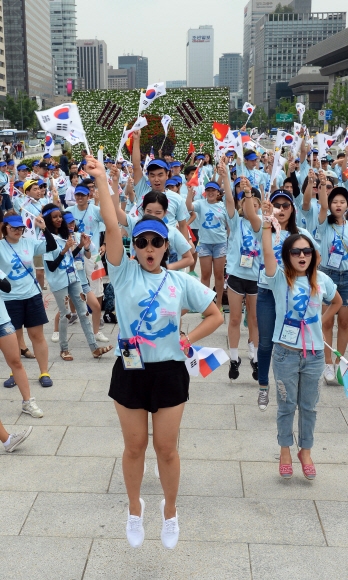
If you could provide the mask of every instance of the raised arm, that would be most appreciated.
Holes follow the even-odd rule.
[[[315,177],[315,173],[314,173],[313,169],[310,169],[308,175],[308,181],[307,186],[304,193],[303,200],[302,208],[305,212],[309,210],[311,206],[311,202]]]
[[[103,165],[91,156],[86,156],[87,165],[86,168],[87,172],[94,177],[98,188],[100,200],[100,209],[106,228],[107,257],[109,262],[115,266],[119,266],[122,260],[123,254],[124,252],[122,240],[121,231],[119,227],[115,209],[113,203],[108,186],[107,179]]]
[[[235,211],[235,205],[233,196],[229,177],[228,173],[228,169],[223,160],[221,160],[218,167],[219,178],[221,177],[224,186],[225,196],[226,207],[227,213],[230,219],[232,219],[234,215]]]
[[[143,176],[141,165],[140,143],[141,131],[137,130],[132,133],[133,139],[132,159],[134,171],[134,183],[136,184],[140,181]]]
[[[194,188],[190,186],[187,187],[188,191],[186,199],[186,206],[188,211],[190,212],[194,211],[193,200],[195,193]]]
[[[261,224],[260,216],[256,213],[253,202],[253,197],[251,193],[251,185],[249,181],[246,177],[241,177],[240,186],[241,184],[241,189],[245,194],[245,201],[243,202],[247,213],[248,219],[255,233],[260,230]]]
[[[345,157],[344,157],[341,169],[342,171],[342,181],[345,182],[346,182],[348,178],[347,178],[346,174],[348,157],[348,146],[346,146],[345,149]]]
[[[112,180],[111,186],[114,193],[112,197],[112,201],[115,209],[118,221],[122,225],[126,227],[128,226],[127,218],[126,213],[122,209],[120,205],[119,194],[119,179],[120,173],[119,169],[115,166],[113,166],[110,171],[110,175]]]
[[[321,208],[320,206],[319,219],[319,224],[322,224],[327,219],[328,203],[328,197],[326,191],[326,177],[323,171],[319,171],[319,177],[320,181],[319,190],[319,201]]]
[[[272,228],[271,223],[265,221],[263,224],[262,241],[264,258],[265,270],[266,275],[271,277],[275,274],[277,266],[277,262],[274,254],[272,242]],[[270,202],[266,200],[262,202],[262,212],[264,216],[268,216],[272,215],[273,207]]]

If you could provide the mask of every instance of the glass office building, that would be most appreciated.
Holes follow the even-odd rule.
[[[229,87],[231,92],[238,92],[242,85],[242,77],[243,71],[242,62],[242,58],[241,54],[235,53],[224,53],[219,59],[219,86],[224,87]]]
[[[146,57],[135,55],[124,55],[118,57],[118,69],[134,69],[135,73],[135,85],[128,88],[143,88],[145,89],[148,85],[148,58]]]
[[[20,90],[25,92],[31,97],[40,97],[44,106],[51,106],[53,102],[53,90],[54,86],[52,60],[49,5],[47,0],[3,0],[3,16],[5,35],[7,90],[12,96],[16,96]]]
[[[306,60],[308,48],[344,29],[346,25],[346,13],[327,13],[301,13],[267,14],[257,22],[255,34],[255,84],[254,89],[255,99],[254,104],[264,107],[267,113],[269,112],[270,84],[278,82],[288,82],[291,77],[295,76]]]
[[[76,30],[76,4],[75,0],[50,0],[50,18],[51,34],[52,54],[55,61],[55,70],[56,94],[63,95],[67,95],[67,80],[71,79],[74,87],[76,86],[77,74]]]
[[[105,42],[96,39],[92,40],[77,40],[77,71],[78,77],[84,79],[85,89],[108,89],[108,75],[107,52],[107,46]]]
[[[187,33],[186,54],[186,79],[188,87],[213,87],[214,65],[214,30],[212,26],[208,25],[202,25],[197,29],[189,29]]]

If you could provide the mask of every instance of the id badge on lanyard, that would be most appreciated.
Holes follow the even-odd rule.
[[[268,285],[268,283],[265,278],[265,265],[263,264],[261,264],[259,270],[258,283],[261,284]]]
[[[279,338],[280,341],[292,345],[296,345],[297,343],[300,332],[300,328],[301,322],[298,320],[285,317]]]
[[[137,341],[131,344],[130,343],[130,339],[124,339],[118,338],[118,342],[122,360],[123,366],[125,370],[144,370],[145,368],[141,353],[140,352],[139,346]]]
[[[339,269],[344,255],[344,253],[334,251],[329,254],[329,258],[327,264],[328,267]]]
[[[143,315],[136,329],[136,336],[131,338],[121,338],[118,335],[118,342],[122,360],[124,369],[127,370],[144,370],[145,368],[138,341],[139,333],[142,324],[150,308],[164,284],[168,274],[167,270],[157,290],[154,294]]]
[[[70,266],[71,267],[67,267],[66,271],[68,278],[69,284],[73,284],[73,283],[77,282],[77,278],[76,273],[74,267]]]
[[[250,256],[250,252],[244,251],[243,251],[241,255],[240,264],[241,267],[248,268],[252,268],[253,266],[253,262],[254,258],[251,254]]]

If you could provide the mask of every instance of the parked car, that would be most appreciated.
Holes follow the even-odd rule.
[[[55,143],[55,145],[63,145],[64,143],[64,138],[62,137],[56,137],[54,141]]]

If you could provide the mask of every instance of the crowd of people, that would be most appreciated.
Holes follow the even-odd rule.
[[[238,381],[242,359],[239,347],[242,317],[248,329],[248,357],[258,408],[265,412],[270,400],[269,375],[272,360],[276,387],[278,443],[280,447],[279,475],[286,480],[293,475],[291,452],[295,412],[298,407],[299,457],[304,477],[312,481],[317,473],[311,456],[321,380],[335,386],[339,360],[324,343],[345,355],[348,339],[348,236],[346,221],[348,206],[348,147],[333,160],[318,157],[318,151],[307,145],[303,134],[298,158],[288,154],[287,162],[271,182],[274,152],[245,149],[241,160],[231,149],[214,162],[209,153],[196,153],[186,165],[164,151],[156,159],[144,159],[140,147],[141,131],[134,131],[131,161],[113,159],[107,154],[103,164],[83,150],[82,161],[58,164],[47,154],[30,169],[25,165],[0,168],[2,184],[0,262],[0,347],[11,372],[3,387],[18,387],[23,398],[22,411],[38,418],[44,415],[32,395],[20,355],[37,358],[41,387],[53,387],[48,371],[48,349],[42,328],[47,321],[42,292],[48,284],[58,307],[52,341],[59,344],[61,360],[68,362],[74,359],[68,347],[68,326],[79,320],[94,359],[112,351],[113,345],[98,346],[98,342],[109,342],[102,331],[103,267],[107,272],[119,331],[108,395],[113,399],[124,437],[123,474],[129,500],[126,534],[131,547],[140,547],[144,540],[144,500],[140,497],[148,437],[148,413],[152,413],[153,441],[157,459],[156,471],[163,487],[161,540],[165,547],[173,550],[179,539],[179,527],[176,507],[180,470],[177,442],[184,407],[189,395],[189,376],[186,364],[191,345],[212,334],[223,322],[223,313],[229,313],[228,332],[230,363],[226,373],[231,381]],[[31,427],[19,434],[9,434],[0,422],[0,439],[10,453],[30,435]],[[181,331],[182,319],[190,313],[201,313],[200,322],[186,334]],[[25,211],[34,217],[35,238],[25,237]],[[34,353],[25,345],[23,328],[27,329]],[[333,326],[337,314],[337,346],[333,344]],[[200,279],[195,267],[199,259]]]

